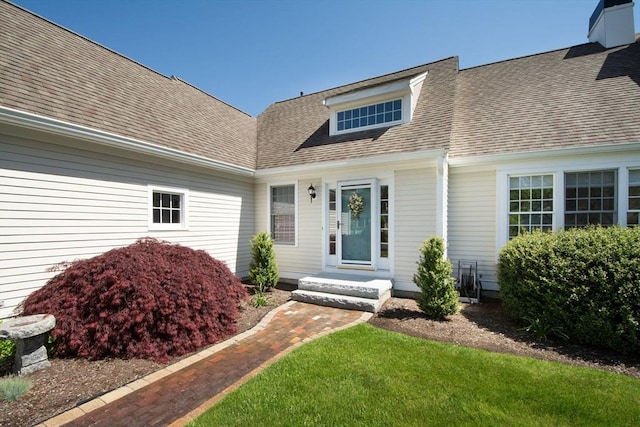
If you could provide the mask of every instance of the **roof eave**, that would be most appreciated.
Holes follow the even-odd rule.
[[[347,168],[352,169],[358,167],[373,166],[379,164],[387,164],[394,163],[436,160],[446,156],[447,151],[440,148],[438,149],[408,152],[383,155],[377,155],[358,158],[347,158],[343,159],[312,163],[306,163],[270,168],[258,169],[255,173],[256,178],[260,178],[283,174],[300,173],[306,174],[333,169]]]
[[[548,158],[551,156],[569,156],[607,153],[608,154],[640,149],[640,141],[609,143],[605,143],[589,146],[580,146],[550,149],[545,149],[523,152],[497,153],[495,154],[453,157],[448,157],[448,163],[451,167],[455,167],[496,164],[513,161],[532,160]]]
[[[11,108],[0,106],[0,123],[9,124],[29,129],[41,131],[63,136],[78,138],[97,144],[126,150],[142,154],[166,159],[223,172],[231,173],[246,177],[252,177],[256,174],[254,169],[243,167],[155,144],[67,122]]]

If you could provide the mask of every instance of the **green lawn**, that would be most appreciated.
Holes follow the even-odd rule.
[[[461,425],[556,426],[629,426],[640,425],[640,380],[593,369],[587,369],[422,340],[382,330],[363,324],[322,338],[305,345],[275,363],[194,421],[188,426],[299,426],[303,425],[340,426],[457,426]]]

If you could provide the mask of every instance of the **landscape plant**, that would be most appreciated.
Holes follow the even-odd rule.
[[[54,339],[54,355],[62,357],[77,357],[96,359],[111,357],[152,359],[161,362],[193,351],[234,334],[241,301],[247,296],[244,286],[223,262],[214,259],[204,251],[147,238],[126,247],[115,249],[90,259],[76,261],[62,265],[63,271],[48,281],[46,285],[29,296],[23,303],[23,314],[49,313],[56,317],[56,325],[51,334]]]
[[[536,232],[523,234],[509,241],[500,252],[498,268],[498,280],[505,310],[511,317],[524,323],[534,332],[538,331],[568,339],[573,342],[603,347],[624,353],[640,354],[640,228],[606,227],[593,226],[583,229],[573,229],[551,233]]]
[[[268,291],[277,285],[279,278],[279,273],[275,255],[273,240],[268,233],[263,231],[255,235],[251,241],[251,248],[252,258],[249,271],[249,278],[251,282],[255,287],[257,293],[263,293]]]
[[[444,243],[442,238],[438,237],[433,237],[424,242],[420,248],[420,257],[418,263],[417,271],[413,277],[413,282],[419,287],[421,292],[418,297],[418,306],[424,312],[427,317],[435,319],[443,319],[447,316],[455,314],[458,310],[458,295],[455,289],[455,281],[452,275],[452,267],[450,261],[444,257]]]
[[[429,341],[379,329],[367,324],[361,324],[312,341],[279,360],[196,419],[189,426],[379,426],[626,426],[637,425],[640,418],[640,381],[619,374]]]
[[[10,372],[13,366],[15,355],[16,348],[14,340],[0,340],[0,375],[4,372]]]
[[[32,382],[27,378],[17,377],[12,375],[6,377],[0,378],[0,398],[7,401],[13,401],[18,399],[24,395],[30,390],[32,386]]]

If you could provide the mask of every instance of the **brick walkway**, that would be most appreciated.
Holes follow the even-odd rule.
[[[181,426],[207,409],[227,393],[233,390],[281,356],[314,338],[368,319],[372,314],[355,311],[351,311],[290,301],[270,313],[253,329],[152,374],[66,412],[43,423],[40,427],[71,426]]]

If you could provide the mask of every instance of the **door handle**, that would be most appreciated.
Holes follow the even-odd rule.
[[[337,221],[337,229],[340,229],[340,221]]]

